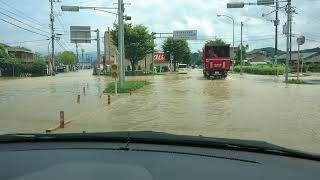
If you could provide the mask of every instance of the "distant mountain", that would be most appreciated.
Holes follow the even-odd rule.
[[[268,56],[273,57],[275,54],[275,48],[271,47],[265,47],[267,48],[262,48],[251,50],[253,51],[248,52],[248,54],[254,54],[258,52],[262,52],[266,54]],[[281,55],[285,53],[286,52],[278,49],[278,55]]]
[[[307,53],[320,52],[320,48],[318,47],[314,48],[301,50],[301,53]],[[298,51],[293,51],[296,52]]]
[[[85,52],[84,55],[84,59],[87,59],[88,62],[95,62],[97,57],[97,52]],[[80,51],[79,54],[79,61],[82,62],[82,55]],[[101,52],[100,54],[102,58],[104,54],[104,53],[105,52]]]
[[[262,52],[266,54],[268,56],[272,57],[274,56],[274,52],[275,48],[271,47],[267,47],[265,48],[255,49],[247,53],[250,55],[250,54],[254,54],[258,52]],[[301,53],[307,53],[320,52],[320,47],[316,47],[316,48],[307,49],[301,50]],[[280,50],[278,50],[278,56],[285,54],[287,52]],[[297,51],[292,51],[292,53],[297,53]]]

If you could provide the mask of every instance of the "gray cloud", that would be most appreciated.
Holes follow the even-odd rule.
[[[267,13],[272,11],[275,7],[259,6],[247,6],[242,9],[227,9],[226,5],[230,0],[132,0],[130,6],[126,6],[126,14],[132,16],[132,23],[137,24],[145,24],[151,31],[160,32],[171,32],[175,30],[194,29],[198,30],[199,40],[189,42],[193,51],[200,49],[206,39],[221,38],[231,44],[232,42],[232,22],[226,18],[218,18],[216,14],[224,14],[232,16],[236,19],[236,43],[239,44],[240,36],[240,22],[244,21],[244,30],[243,35],[244,43],[249,45],[251,49],[269,46],[274,47],[274,35],[275,31],[272,21],[274,18],[274,14],[262,18],[262,13]],[[297,0],[292,2],[296,9],[297,14],[294,15],[294,19],[293,30],[295,34],[302,34],[313,41],[308,40],[303,48],[317,47],[320,40],[320,33],[318,32],[320,20],[320,11],[319,13],[320,2],[315,0]],[[65,29],[68,30],[70,25],[87,25],[104,30],[112,25],[115,20],[115,16],[111,14],[87,10],[76,13],[60,12],[60,18]],[[28,15],[38,19],[43,25],[48,25],[48,20],[49,6],[48,1],[38,0],[12,0],[10,3]],[[22,39],[41,39],[41,37],[22,31],[1,22],[0,36],[0,40],[7,42],[18,41]],[[61,4],[79,4],[85,6],[113,6],[112,1],[98,0],[87,1],[81,0],[66,0]],[[284,50],[286,42],[285,37],[282,33],[282,26],[286,20],[286,16],[283,8],[280,12],[281,25],[279,28],[279,47]],[[28,46],[40,51],[45,52],[47,48],[42,45],[35,46],[38,42],[25,44]],[[87,45],[83,44],[80,48],[84,48],[88,51],[94,51],[96,44]],[[74,45],[68,43],[68,31],[64,38],[65,44],[74,50]],[[57,29],[63,30],[63,26],[56,20]],[[160,46],[163,40],[156,40],[157,44]],[[280,2],[281,6],[286,5]]]

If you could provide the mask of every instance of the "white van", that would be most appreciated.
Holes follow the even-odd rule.
[[[181,74],[187,74],[187,69],[188,71],[187,66],[187,64],[179,64],[178,67],[178,73]]]

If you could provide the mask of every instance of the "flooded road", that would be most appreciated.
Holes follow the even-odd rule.
[[[287,85],[282,82],[282,77],[247,75],[241,76],[233,73],[225,80],[207,80],[203,78],[201,70],[191,70],[187,75],[161,75],[157,76],[128,78],[126,79],[146,79],[153,83],[149,86],[130,95],[126,94],[111,97],[111,105],[107,105],[107,97],[101,94],[105,86],[111,79],[107,77],[95,77],[91,75],[91,69],[74,73],[60,74],[54,77],[47,77],[16,79],[10,79],[0,78],[0,133],[15,133],[20,132],[27,133],[42,132],[58,123],[60,109],[65,111],[66,120],[73,120],[65,129],[57,132],[74,132],[136,131],[162,131],[176,134],[199,135],[217,137],[262,140],[291,148],[320,153],[320,85]],[[81,104],[76,103],[77,94],[81,94]],[[86,95],[82,91],[82,87],[86,87]]]

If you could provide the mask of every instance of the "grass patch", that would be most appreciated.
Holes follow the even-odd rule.
[[[242,68],[244,73],[252,74],[263,75],[283,75],[285,70],[284,66],[280,66],[280,65],[274,68],[270,65],[253,65],[251,66],[243,66]],[[233,71],[239,73],[241,69],[241,67],[239,66],[235,66],[237,67],[234,67]]]
[[[291,79],[290,81],[289,79],[287,83],[290,84],[306,84],[304,81],[300,79],[300,80],[295,79]]]
[[[142,88],[147,85],[152,84],[149,82],[144,80],[141,80],[137,81],[126,81],[121,89],[118,85],[118,93],[129,93],[130,91],[134,91]],[[104,91],[104,93],[115,93],[115,83],[113,82],[111,83],[109,83]]]

